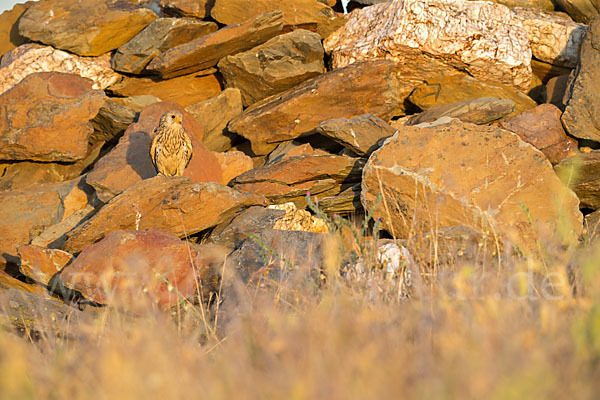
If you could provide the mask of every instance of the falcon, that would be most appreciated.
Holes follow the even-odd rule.
[[[177,111],[168,111],[161,116],[159,124],[154,131],[154,137],[150,149],[150,156],[158,175],[169,176],[181,176],[189,163],[193,154],[192,144],[182,125],[183,115]]]

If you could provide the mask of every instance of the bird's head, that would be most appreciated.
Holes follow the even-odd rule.
[[[163,125],[167,125],[171,126],[176,125],[182,125],[182,121],[183,117],[180,111],[168,111],[161,116],[160,120],[160,124]]]

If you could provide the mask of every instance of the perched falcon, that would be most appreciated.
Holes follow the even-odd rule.
[[[193,152],[191,141],[184,129],[182,125],[182,114],[177,111],[168,111],[162,115],[158,126],[154,131],[155,135],[150,148],[150,155],[156,170],[159,175],[168,176],[181,176],[191,159]]]

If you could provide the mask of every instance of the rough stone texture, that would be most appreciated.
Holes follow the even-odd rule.
[[[89,151],[85,158],[74,163],[57,163],[35,162],[22,161],[20,162],[8,162],[5,164],[0,164],[0,170],[4,169],[0,174],[0,191],[14,190],[24,188],[35,184],[56,182],[60,182],[76,178],[87,168],[98,159],[102,147],[104,143],[100,142],[90,147]]]
[[[273,229],[282,230],[300,231],[318,233],[328,233],[329,230],[324,219],[312,215],[309,211],[302,209],[298,209],[293,202],[287,202],[289,203],[277,204],[268,206],[269,209],[283,210],[286,213],[274,223]]]
[[[239,151],[229,151],[222,153],[216,152],[214,154],[220,164],[222,172],[222,179],[221,183],[227,185],[232,179],[253,168],[253,163],[252,158]]]
[[[421,123],[432,122],[440,118],[445,117],[457,118],[462,121],[482,125],[498,120],[513,112],[515,108],[515,102],[509,99],[500,99],[492,97],[481,97],[483,98],[468,99],[457,102],[439,105],[432,107],[421,113],[410,117],[405,125],[417,125]]]
[[[37,236],[32,240],[30,244],[46,248],[59,249],[63,247],[67,239],[67,234],[76,227],[78,226],[94,215],[97,210],[103,203],[96,199],[96,200],[82,209],[75,212],[70,216],[61,221],[46,228]]]
[[[18,84],[24,77],[37,72],[59,72],[76,74],[92,80],[94,89],[104,89],[120,80],[120,76],[111,69],[109,54],[98,57],[80,57],[51,47],[34,44],[24,44],[4,55],[0,64],[0,94]]]
[[[360,197],[361,189],[361,184],[358,183],[344,190],[340,193],[334,196],[327,196],[320,198],[318,203],[319,209],[329,215],[340,214],[355,214],[360,210],[362,210],[362,206]]]
[[[278,95],[267,98],[253,105],[229,123],[229,130],[245,137],[250,140],[253,152],[258,155],[267,154],[281,142],[292,140],[316,128],[322,121],[342,117],[349,118],[369,113],[386,120],[394,116],[399,107],[398,84],[393,75],[396,64],[388,59],[356,64],[320,75]]]
[[[556,0],[558,7],[566,12],[573,19],[578,22],[587,24],[595,18],[599,14],[600,10],[600,5],[597,0]]]
[[[128,231],[120,230],[109,233],[104,239],[84,249],[74,262],[59,273],[61,281],[67,288],[79,291],[86,299],[102,304],[112,304],[130,307],[142,303],[142,299],[146,298],[162,308],[167,308],[175,305],[184,298],[194,301],[209,294],[202,292],[217,289],[209,287],[212,277],[222,268],[226,254],[223,248],[220,252],[216,245],[204,245],[196,246],[181,240],[167,231],[156,228],[138,231]]]
[[[85,1],[75,0],[48,0],[34,3],[23,15],[19,21],[19,33],[29,39],[83,56],[98,56],[115,49],[126,43],[150,23],[157,18],[156,14],[149,9],[137,6],[130,2],[119,0],[89,0]]]
[[[324,53],[320,36],[315,33],[300,29],[286,34],[280,35],[253,49],[223,58],[218,64],[218,68],[225,80],[226,86],[240,89],[244,106],[248,106],[267,97],[291,88],[300,83],[324,72]]]
[[[230,222],[216,226],[210,236],[211,242],[223,245],[233,249],[240,247],[243,242],[251,236],[249,235],[268,229],[273,229],[278,220],[282,218],[285,214],[284,210],[253,206],[241,212]]]
[[[137,96],[120,98],[108,98],[95,117],[90,122],[94,128],[94,132],[91,137],[92,141],[109,141],[116,137],[125,131],[129,125],[133,123],[138,116],[140,111],[145,107],[160,101],[158,98],[150,95]]]
[[[448,76],[440,76],[431,79],[427,79],[425,83],[415,88],[409,99],[413,104],[424,110],[440,105],[447,104],[470,99],[474,99],[484,97],[492,97],[512,100],[515,104],[514,115],[532,108],[537,105],[535,101],[526,95],[513,88],[507,86],[485,83],[464,75],[452,75]]]
[[[211,12],[211,16],[220,23],[227,24],[239,23],[264,13],[279,10],[283,12],[284,24],[287,30],[291,30],[300,28],[315,31],[324,39],[341,26],[344,20],[337,15],[331,8],[317,0],[297,0],[293,1],[287,0],[216,0]]]
[[[556,77],[550,79],[546,85],[547,91],[547,98],[546,102],[554,105],[563,111],[564,111],[565,107],[563,100],[568,87],[569,81],[569,74]]]
[[[151,104],[142,110],[136,123],[130,125],[116,147],[109,153],[99,160],[87,177],[87,182],[95,188],[100,200],[106,202],[123,191],[141,180],[156,176],[156,172],[151,160],[149,151],[152,139],[160,118],[165,112],[175,110],[183,113],[183,126],[192,141],[193,153],[190,163],[185,170],[184,175],[189,177],[195,182],[221,182],[222,178],[220,166],[215,156],[202,145],[203,129],[192,116],[184,111],[182,107],[175,103],[165,102]]]
[[[23,4],[15,4],[12,9],[7,10],[0,14],[0,55],[4,54],[14,48],[26,43],[29,40],[20,35],[18,31],[18,27],[17,23],[22,14],[35,2],[29,1]]]
[[[239,248],[230,254],[228,258],[243,281],[264,287],[270,286],[274,289],[279,282],[284,281],[297,288],[307,284],[314,288],[315,283],[319,277],[319,271],[325,263],[326,255],[329,250],[327,236],[322,234],[298,231],[287,231],[271,229],[265,229],[257,234],[258,241],[252,238],[245,240]],[[270,249],[269,253],[264,249]]]
[[[191,74],[171,79],[163,80],[145,77],[145,78],[126,77],[120,82],[109,87],[108,90],[112,95],[126,97],[144,95],[152,95],[164,101],[171,101],[179,103],[183,107],[206,100],[217,95],[221,92],[221,86],[216,76],[211,71],[208,73]]]
[[[579,58],[579,49],[587,30],[587,26],[583,24],[579,24],[574,22],[565,15],[528,8],[517,7],[512,10],[522,22],[523,26],[527,32],[533,56],[543,61],[553,64],[566,67],[573,68],[577,65]]]
[[[545,85],[551,78],[558,76],[571,74],[572,68],[563,67],[544,62],[536,59],[532,59],[531,62],[532,69],[535,79],[536,75]],[[534,87],[533,83],[531,87]]]
[[[0,95],[0,159],[9,160],[58,161],[74,161],[84,158],[88,151],[88,137],[93,130],[88,121],[94,117],[105,101],[105,94],[101,91],[92,89],[92,82],[77,75],[51,72],[30,74],[12,89]]]
[[[82,183],[80,178],[69,182],[30,186],[29,188],[0,193],[0,255],[7,261],[16,261],[16,249],[18,245],[27,244],[47,227],[57,223],[67,218],[79,209],[85,207],[90,194],[81,188]]]
[[[515,134],[498,128],[468,124],[455,120],[445,123],[440,120],[435,124],[423,124],[418,127],[403,127],[377,151],[372,154],[363,170],[362,191],[362,202],[365,209],[372,210],[377,194],[383,193],[383,199],[374,211],[374,218],[383,218],[383,226],[396,237],[405,237],[413,230],[423,232],[454,225],[466,225],[487,234],[499,235],[526,252],[536,251],[538,240],[546,245],[560,240],[565,243],[574,244],[582,230],[582,218],[577,197],[561,183],[543,154],[523,141]]]
[[[154,226],[168,230],[180,237],[188,236],[217,225],[230,219],[242,208],[254,205],[263,205],[266,201],[263,196],[253,193],[242,193],[218,183],[193,183],[189,177],[169,177],[158,176],[139,182],[122,193],[99,210],[96,214],[69,233],[63,249],[76,254],[88,245],[101,239],[110,232],[121,229],[125,230],[146,229]]]
[[[344,118],[330,120],[320,123],[316,130],[320,134],[330,138],[352,151],[356,154],[362,156],[368,156],[378,148],[382,139],[393,135],[397,130],[381,119],[370,114],[366,114],[360,116],[348,119]]]
[[[520,22],[508,8],[490,2],[457,0],[395,0],[391,2],[353,11],[344,26],[329,37],[324,43],[325,50],[330,54],[332,67],[339,68],[355,62],[381,58],[391,59],[401,64],[410,63],[410,59],[421,56],[425,53],[458,69],[463,70],[481,80],[514,86],[523,91],[528,90],[531,80],[531,52],[526,33]]]
[[[600,209],[600,150],[594,150],[590,152],[578,154],[563,160],[555,166],[555,171],[565,184],[569,186],[577,195],[581,202],[581,208],[586,208],[594,210]]]
[[[243,192],[254,192],[262,194],[274,203],[282,203],[293,202],[299,208],[306,208],[306,196],[309,192],[314,203],[319,198],[334,195],[339,193],[360,180],[361,169],[364,164],[364,160],[341,156],[313,156],[307,155],[283,159],[272,164],[253,169],[235,178],[231,183],[232,187]]]
[[[73,256],[69,253],[58,249],[48,249],[40,246],[32,245],[19,245],[17,250],[20,260],[20,271],[26,276],[42,284],[47,285],[51,278],[65,266],[73,260]]]
[[[294,157],[308,155],[333,155],[330,153],[320,149],[314,149],[310,143],[302,143],[295,141],[291,141],[282,143],[268,155],[267,159],[264,165],[270,165],[282,160]]]
[[[173,17],[186,17],[202,19],[210,16],[210,10],[214,2],[213,0],[161,0],[159,5],[164,14]]]
[[[24,296],[29,293],[43,294],[46,290],[42,287],[37,285],[33,285],[27,284],[7,274],[4,270],[0,270],[0,301],[8,299],[7,298],[6,294],[10,292],[18,292]],[[6,314],[6,307],[1,307],[5,310],[0,309],[0,324],[4,323],[4,316],[2,312],[3,310]],[[12,307],[15,304],[7,304]],[[7,303],[0,303],[4,305]]]
[[[565,95],[566,108],[562,118],[563,125],[569,134],[578,138],[600,141],[600,17],[596,17],[590,26],[581,48],[580,63],[577,68],[572,74],[570,84]]]
[[[195,117],[196,119],[204,129],[203,143],[209,150],[216,151],[225,151],[231,148],[235,137],[227,131],[226,127],[229,122],[243,111],[242,99],[240,91],[234,88],[227,88],[217,96],[207,100],[187,106],[185,110]]]
[[[116,71],[128,73],[139,74],[143,71],[149,62],[160,53],[174,47],[191,41],[208,34],[215,32],[218,26],[212,22],[199,21],[195,19],[181,18],[160,18],[154,21],[124,45],[120,46],[115,53],[112,59],[112,66]]]
[[[160,54],[147,65],[147,70],[159,74],[164,78],[169,78],[191,73],[215,66],[221,58],[249,49],[265,42],[275,36],[281,31],[283,24],[283,18],[280,11],[263,14],[242,23],[229,25],[211,34],[172,48]]]
[[[567,136],[562,126],[560,119],[562,112],[557,107],[550,104],[543,104],[513,117],[499,122],[500,127],[518,134],[523,140],[531,144],[542,152],[553,165],[567,157],[575,154],[577,150],[577,141]]]
[[[521,7],[537,9],[545,11],[552,11],[555,9],[555,5],[552,0],[493,0],[494,3],[501,4],[506,6],[510,8]]]

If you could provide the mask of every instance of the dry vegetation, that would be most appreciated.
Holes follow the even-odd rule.
[[[600,356],[600,272],[596,266],[600,256],[600,243],[595,244],[594,235],[589,233],[586,242],[576,251],[555,251],[543,262],[512,256],[479,257],[477,262],[419,267],[410,298],[390,295],[398,288],[396,279],[386,275],[376,266],[361,274],[339,275],[342,258],[334,241],[325,268],[327,279],[323,285],[306,278],[305,270],[295,270],[276,283],[266,279],[258,284],[237,288],[238,307],[213,305],[210,310],[184,303],[170,314],[149,308],[143,313],[134,315],[114,308],[101,308],[89,322],[70,323],[67,336],[47,333],[0,331],[0,397],[9,399],[44,398],[120,399],[125,398],[208,398],[212,399],[279,398],[293,399],[412,398],[596,398]]]

